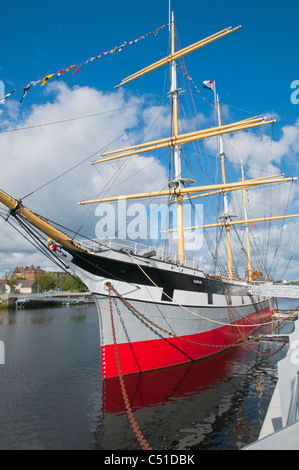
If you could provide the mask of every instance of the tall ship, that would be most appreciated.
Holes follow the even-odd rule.
[[[161,67],[169,68],[170,87],[168,94],[170,99],[169,136],[106,152],[92,164],[99,165],[116,160],[134,158],[147,153],[152,155],[162,149],[169,151],[169,187],[154,191],[80,201],[81,206],[119,203],[120,209],[122,201],[166,201],[168,219],[163,231],[163,243],[148,245],[131,240],[123,240],[117,236],[91,240],[75,238],[44,217],[35,213],[20,201],[0,190],[0,202],[8,208],[7,220],[14,219],[41,250],[52,256],[64,269],[77,275],[93,295],[98,310],[103,379],[166,368],[199,360],[212,356],[217,362],[217,354],[244,342],[253,331],[269,322],[273,313],[272,295],[263,287],[271,285],[271,280],[264,278],[259,268],[252,265],[249,229],[251,224],[289,217],[298,217],[294,215],[249,218],[247,213],[245,191],[258,186],[292,182],[295,178],[278,175],[246,179],[242,173],[238,181],[228,183],[224,145],[224,137],[229,134],[272,124],[272,119],[258,115],[230,124],[223,123],[220,102],[214,81],[206,81],[205,86],[211,90],[217,121],[215,126],[209,128],[182,132],[181,125],[185,118],[179,114],[179,105],[184,91],[178,84],[178,71],[184,67],[181,61],[183,57],[237,31],[240,27],[225,29],[180,50],[175,47],[176,31],[173,12],[169,22],[170,52],[166,57],[124,79],[119,86],[123,86]],[[184,146],[217,137],[220,169],[219,181],[198,185],[191,175],[184,175],[182,160],[184,153]],[[196,245],[194,257],[189,257],[190,238],[185,234],[192,233],[197,240],[202,236],[202,232],[214,228],[220,228],[225,235],[226,257],[226,267],[207,274],[197,255],[198,249]],[[216,195],[221,197],[221,209],[213,224],[204,224],[202,218],[198,221],[190,216],[186,225],[187,204],[200,205],[194,203]],[[235,249],[231,234],[232,229],[239,226],[244,227],[246,246],[246,268],[244,277],[237,276],[234,268],[233,255]],[[244,195],[244,219],[237,219],[230,212],[229,197],[234,191]],[[146,202],[146,215],[150,217],[149,207]]]

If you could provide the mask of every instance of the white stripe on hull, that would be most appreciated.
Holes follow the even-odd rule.
[[[234,321],[228,306],[224,307],[202,306],[192,307],[192,310],[188,307],[173,305],[169,303],[158,303],[129,300],[130,305],[156,325],[176,336],[187,336],[207,332],[230,324]],[[118,344],[140,341],[147,341],[164,338],[169,338],[170,336],[140,317],[126,305],[117,297],[113,296],[112,301],[113,311],[117,340]],[[113,344],[110,313],[109,297],[97,294],[94,295],[98,309],[102,333],[103,345]],[[242,305],[233,308],[233,313],[235,321],[240,320],[264,308],[269,306],[269,301],[263,301],[258,304]],[[247,328],[243,328],[245,337]]]

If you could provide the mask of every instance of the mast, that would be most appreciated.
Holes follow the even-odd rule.
[[[249,223],[246,223],[246,234],[247,252],[248,272],[248,278],[249,282],[252,282],[252,276],[251,255],[250,247],[249,232]],[[246,203],[246,191],[244,187],[243,189],[243,193],[244,213],[244,220],[248,220],[247,208]],[[242,179],[243,183],[245,180],[244,173],[243,162],[241,162]]]
[[[174,139],[177,140],[179,134],[178,129],[178,97],[179,93],[177,87],[177,73],[176,60],[171,60],[171,87],[170,91],[172,103],[173,134]],[[177,215],[178,237],[178,256],[179,264],[184,264],[184,238],[183,215],[183,198],[181,194],[177,194]],[[173,145],[174,165],[174,180],[169,184],[179,190],[182,186],[183,182],[182,181],[181,156],[181,147],[177,143]],[[173,57],[175,53],[175,33],[174,12],[172,12],[171,25],[171,56]]]
[[[225,227],[226,233],[227,253],[227,257],[228,271],[229,278],[231,281],[233,277],[232,266],[232,255],[231,242],[230,225],[226,224],[231,220],[230,218],[228,204],[228,195],[227,191],[223,191],[224,209],[224,213],[222,217],[221,217],[224,221],[226,223]],[[219,152],[221,164],[222,181],[224,185],[226,184],[225,163],[225,158],[224,147],[223,136],[221,133],[219,136]],[[221,118],[220,105],[218,93],[216,96],[216,105],[217,111],[218,123],[219,129],[222,125]],[[216,88],[215,93],[216,95]]]

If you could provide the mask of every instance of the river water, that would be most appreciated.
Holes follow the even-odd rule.
[[[94,305],[0,312],[0,340],[5,344],[5,364],[0,366],[0,450],[139,450],[140,446],[128,420],[118,379],[107,381],[103,387],[101,376],[100,349],[97,313]],[[270,354],[280,347],[281,343],[260,341],[254,347],[244,346],[225,352],[213,358],[166,370],[125,378],[128,395],[138,424],[146,439],[153,449],[170,450],[237,450],[257,439],[277,380],[277,362],[286,356],[288,345],[277,354],[265,357],[259,353]],[[285,327],[291,332],[292,323]]]

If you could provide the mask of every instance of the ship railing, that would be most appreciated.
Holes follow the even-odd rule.
[[[80,240],[80,244],[84,246],[87,249],[96,252],[100,252],[106,249],[113,249],[121,251],[127,251],[132,254],[137,256],[141,256],[170,263],[171,264],[178,264],[178,254],[170,251],[166,246],[156,247],[132,241],[109,238],[105,239]],[[183,265],[192,269],[199,270],[201,265],[200,260],[185,256]]]
[[[23,295],[17,298],[16,303],[21,303],[28,302],[34,300],[47,300],[51,298],[52,298],[52,294],[46,293],[35,294],[31,294],[27,293],[29,294],[21,294]]]
[[[232,274],[232,278],[230,275],[227,269],[217,263],[216,266],[217,271],[219,276],[221,279],[222,280],[226,282],[239,281],[241,280],[237,270],[233,269]]]

